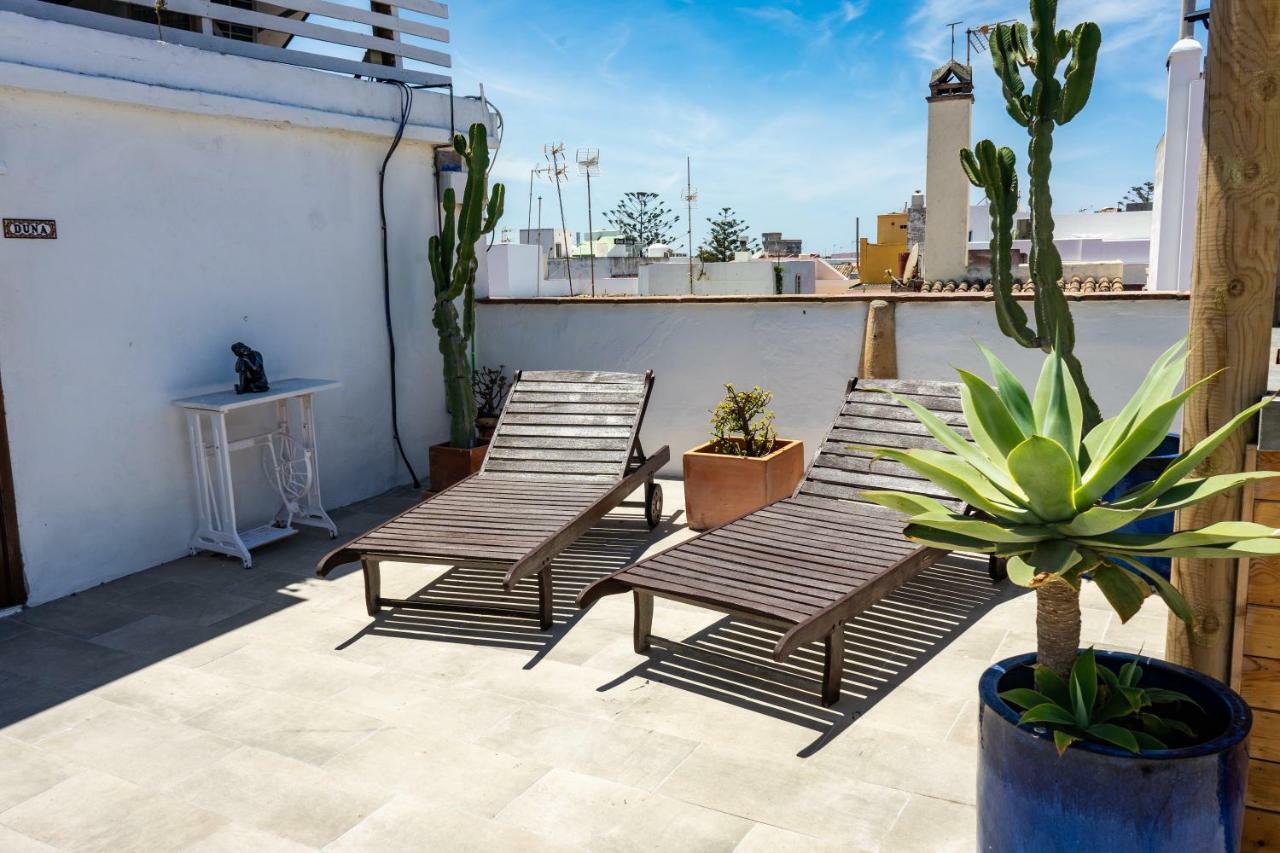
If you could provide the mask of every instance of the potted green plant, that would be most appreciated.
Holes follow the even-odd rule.
[[[905,536],[922,544],[1005,557],[1009,579],[1036,592],[1037,652],[997,662],[981,678],[978,844],[980,850],[1235,850],[1242,826],[1250,710],[1230,688],[1200,673],[1131,654],[1080,652],[1080,592],[1085,580],[1095,582],[1123,622],[1133,616],[1153,590],[1189,625],[1193,615],[1179,592],[1140,559],[1152,556],[1219,558],[1280,554],[1276,529],[1233,521],[1174,533],[1140,534],[1120,531],[1126,524],[1199,503],[1267,473],[1196,474],[1198,466],[1263,404],[1246,409],[1197,446],[1185,449],[1155,478],[1108,499],[1106,494],[1161,444],[1186,398],[1213,376],[1178,392],[1186,360],[1181,341],[1162,355],[1126,406],[1104,420],[1073,351],[1074,325],[1060,286],[1061,262],[1054,244],[1049,181],[1053,128],[1078,114],[1088,98],[1102,34],[1092,22],[1058,32],[1055,0],[1031,0],[1031,30],[1022,24],[996,26],[989,43],[1010,116],[1028,130],[1035,329],[1012,295],[1009,252],[1017,200],[1015,154],[986,140],[960,155],[965,171],[990,199],[993,290],[999,327],[1019,344],[1047,352],[1035,393],[1028,393],[1003,363],[984,348],[994,384],[961,370],[962,406],[973,440],[966,439],[914,401],[899,398],[946,450],[879,450],[967,503],[976,514],[957,515],[932,499],[901,492],[867,491],[866,498],[908,515]],[[1035,82],[1027,93],[1020,69],[1030,68]],[[1062,60],[1069,60],[1063,81],[1054,76]]]
[[[476,423],[479,442],[487,443],[492,437],[497,425],[502,406],[511,383],[505,374],[505,365],[501,365],[497,368],[482,367],[473,374],[472,383],[477,408]]]
[[[732,384],[725,384],[726,394],[713,411],[711,440],[685,453],[683,457],[685,504],[688,526],[697,531],[717,526],[791,494],[803,475],[804,465],[803,443],[798,440],[778,439],[773,426],[774,414],[769,408],[773,394],[756,386],[747,391],[737,391]]]
[[[431,446],[429,453],[430,482],[432,491],[441,491],[480,469],[486,447],[478,443],[476,432],[477,401],[473,392],[470,348],[475,329],[475,277],[478,264],[477,245],[483,236],[492,232],[502,214],[505,190],[503,184],[495,184],[489,194],[486,189],[489,158],[485,125],[475,122],[467,136],[455,134],[454,149],[466,166],[466,181],[460,208],[453,187],[444,190],[440,234],[429,237],[428,252],[434,295],[432,322],[437,331],[442,358],[445,399],[450,421],[450,441]],[[461,318],[456,301],[462,300]]]

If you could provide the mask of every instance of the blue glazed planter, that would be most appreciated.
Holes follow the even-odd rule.
[[[1178,690],[1196,700],[1209,716],[1209,729],[1217,733],[1210,741],[1191,747],[1134,754],[1106,745],[1077,743],[1059,758],[1048,730],[1017,727],[1017,714],[997,694],[1016,686],[1031,686],[1032,653],[1005,659],[986,670],[980,681],[980,748],[977,803],[979,850],[995,853],[1048,853],[1055,851],[1124,851],[1130,853],[1238,851],[1242,829],[1247,763],[1247,736],[1252,720],[1250,710],[1235,691],[1192,670],[1133,655],[1099,651],[1097,660],[1115,668],[1136,658],[1144,669],[1143,685]]]

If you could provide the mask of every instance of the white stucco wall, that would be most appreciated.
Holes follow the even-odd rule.
[[[398,101],[383,86],[251,60],[0,14],[0,202],[5,216],[40,217],[58,220],[57,241],[0,240],[0,356],[15,478],[15,495],[31,603],[39,603],[181,556],[196,520],[184,419],[170,400],[198,392],[231,387],[233,358],[227,347],[238,339],[264,352],[268,376],[337,378],[343,388],[315,397],[323,499],[330,508],[360,499],[407,480],[391,442],[376,176],[394,126],[389,120]],[[437,229],[431,147],[421,139],[447,138],[447,100],[419,91],[415,124],[390,165],[387,200],[403,440],[420,473],[425,471],[425,447],[448,433],[440,395],[439,358],[430,321],[426,236]],[[242,527],[265,521],[269,498],[256,458],[238,461]],[[158,80],[139,79],[168,68],[175,87],[199,84],[190,74],[194,66],[208,72],[207,87],[222,87],[224,95],[167,87]],[[58,57],[58,70],[29,64],[41,57]],[[473,112],[475,103],[458,101],[460,122]],[[242,419],[230,423],[233,434],[251,430]]]
[[[483,303],[478,310],[480,361],[520,369],[654,370],[656,382],[643,433],[646,448],[670,444],[673,460],[664,473],[680,476],[680,453],[707,439],[709,413],[728,381],[744,388],[756,384],[773,391],[777,426],[782,436],[803,439],[809,458],[830,425],[848,379],[857,372],[868,299],[847,298],[743,300],[637,300]],[[1114,411],[1123,405],[1160,352],[1186,333],[1188,301],[1168,299],[1092,299],[1072,301],[1081,356],[1103,411]],[[955,365],[986,375],[985,363],[972,342],[978,339],[999,354],[1024,382],[1034,384],[1042,361],[1037,353],[1015,346],[998,332],[991,302],[921,298],[900,300],[896,309],[899,376],[953,381]]]

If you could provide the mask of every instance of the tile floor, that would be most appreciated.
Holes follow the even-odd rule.
[[[588,582],[687,532],[678,511],[651,535],[635,507],[623,506],[564,555],[557,565],[557,625],[546,635],[530,620],[421,611],[389,612],[372,623],[364,614],[359,573],[349,568],[322,582],[311,569],[332,542],[312,530],[257,552],[253,571],[212,556],[183,559],[0,621],[0,849],[7,851],[551,851],[962,851],[974,848],[976,677],[991,661],[1033,647],[1033,600],[987,580],[984,562],[958,557],[936,567],[848,627],[846,699],[827,710],[814,700],[820,658],[815,647],[781,666],[770,663],[772,631],[659,600],[654,631],[670,639],[646,658],[632,653],[630,599],[619,595],[578,613],[572,599]],[[503,598],[489,569],[385,565],[384,594],[434,596],[491,601]],[[1123,627],[1097,597],[1088,597],[1084,641],[1160,655],[1166,615],[1156,601]],[[395,492],[334,513],[344,536],[354,535],[404,507],[413,496]],[[667,507],[682,506],[680,482],[666,482]],[[532,604],[532,587],[511,595]]]

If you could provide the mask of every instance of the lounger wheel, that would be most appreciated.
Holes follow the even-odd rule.
[[[647,483],[645,489],[645,518],[650,530],[655,529],[660,523],[662,519],[663,494],[661,485],[654,483]]]
[[[997,584],[1007,578],[1007,558],[1003,558],[993,555],[989,556],[988,569],[989,576],[993,584]]]

